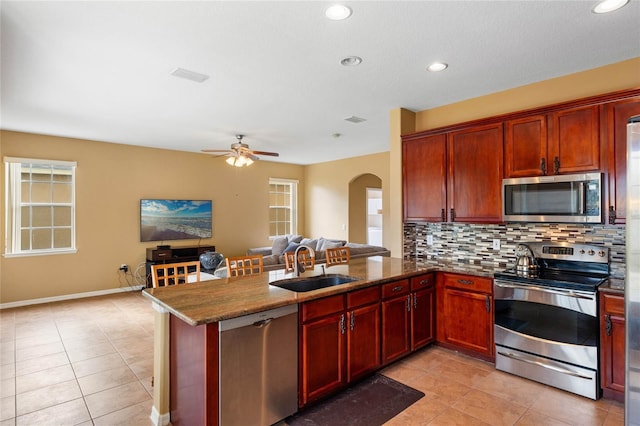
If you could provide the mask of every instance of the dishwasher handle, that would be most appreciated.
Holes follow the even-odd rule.
[[[266,326],[272,322],[273,318],[269,318],[254,322],[253,325],[254,327],[261,328]]]

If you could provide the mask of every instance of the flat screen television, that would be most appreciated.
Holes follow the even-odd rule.
[[[158,199],[141,199],[140,204],[140,242],[212,238],[212,200],[180,200]]]

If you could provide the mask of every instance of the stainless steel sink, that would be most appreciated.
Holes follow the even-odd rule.
[[[362,278],[338,274],[327,274],[327,275],[308,277],[304,277],[285,279],[272,282],[271,285],[297,292],[306,292],[357,281]]]

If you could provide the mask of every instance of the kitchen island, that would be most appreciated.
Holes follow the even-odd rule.
[[[293,274],[280,270],[266,272],[260,275],[214,280],[166,288],[147,289],[142,293],[150,299],[157,312],[154,351],[154,403],[152,418],[155,424],[168,424],[170,413],[177,419],[184,415],[196,413],[198,420],[204,424],[217,424],[218,400],[218,322],[263,311],[356,291],[401,280],[407,280],[432,271],[467,272],[488,277],[492,276],[493,268],[487,268],[480,270],[463,265],[431,262],[419,262],[387,257],[370,257],[352,260],[349,264],[326,267],[326,273],[352,276],[359,279],[352,282],[303,293],[298,293],[270,285],[279,280],[293,278]],[[312,270],[305,272],[301,276],[315,276],[323,274],[323,267],[319,265]],[[193,372],[187,376],[181,373],[188,369]]]

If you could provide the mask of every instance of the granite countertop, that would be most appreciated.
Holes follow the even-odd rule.
[[[362,278],[354,282],[302,293],[298,293],[270,285],[275,281],[294,277],[293,273],[287,273],[283,270],[276,270],[253,276],[217,279],[177,286],[144,289],[142,293],[154,302],[189,324],[194,326],[223,320],[341,293],[434,271],[468,274],[493,278],[494,268],[442,260],[409,260],[379,256],[352,259],[349,264],[325,267],[327,274],[340,274]],[[305,272],[300,276],[316,276],[322,274],[322,265],[316,265],[314,269]]]
[[[599,287],[599,291],[604,292],[623,295],[624,297],[625,291],[625,283],[624,279],[616,278],[610,278]]]

